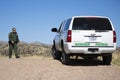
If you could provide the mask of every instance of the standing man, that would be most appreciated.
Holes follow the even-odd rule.
[[[16,28],[12,28],[12,32],[10,32],[8,37],[9,39],[9,58],[13,57],[12,56],[12,51],[13,49],[16,57],[16,58],[20,58],[20,56],[18,54],[17,49],[17,45],[19,42],[18,33],[17,35]]]

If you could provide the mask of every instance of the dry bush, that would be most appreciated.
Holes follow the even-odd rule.
[[[20,55],[25,57],[30,56],[36,55],[37,56],[43,56],[47,57],[51,56],[51,52],[50,54],[51,50],[51,47],[49,46],[36,45],[30,44],[19,44],[18,47],[18,52]],[[9,49],[7,48],[9,48],[8,44],[3,44],[5,45],[0,45],[0,55],[3,56],[8,56],[8,53]]]
[[[113,54],[112,63],[120,66],[120,49],[117,49]]]
[[[7,56],[8,54],[8,50],[9,52],[8,48],[8,44],[4,44],[0,46],[0,55],[3,56]]]

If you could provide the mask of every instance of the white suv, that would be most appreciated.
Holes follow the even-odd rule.
[[[97,58],[98,56],[102,56],[103,62],[104,64],[109,65],[110,65],[112,58],[112,54],[116,49],[116,33],[112,24],[112,23],[109,18],[100,16],[76,16],[74,17],[73,17],[63,21],[61,24],[59,29],[55,28],[52,28],[51,32],[57,32],[57,33],[53,41],[52,54],[53,58],[56,59],[61,59],[62,63],[64,64],[68,64],[71,55],[72,56],[80,56],[86,59]]]

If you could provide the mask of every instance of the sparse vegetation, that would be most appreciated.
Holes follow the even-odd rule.
[[[31,43],[33,44],[27,43],[22,43],[18,44],[18,51],[20,55],[24,57],[32,56],[36,55],[34,56],[39,56],[50,57],[51,56],[51,52],[50,54],[51,50],[51,46],[47,45],[43,45],[42,43],[42,45],[38,44],[35,44]],[[4,43],[2,43],[0,46],[0,55],[3,56],[8,56],[8,52],[9,50],[8,49],[9,47],[7,43],[2,44]]]
[[[35,43],[36,44],[32,43],[33,44],[27,43],[21,43],[17,46],[19,46],[18,51],[19,52],[21,56],[25,57],[36,56],[51,57],[51,47],[52,46],[48,45],[39,44]],[[2,44],[0,41],[0,56],[8,56],[8,44],[6,42],[2,42]],[[112,64],[119,65],[120,67],[120,48],[118,48],[113,54]]]
[[[112,63],[120,66],[120,48],[118,48],[113,54],[113,56]]]

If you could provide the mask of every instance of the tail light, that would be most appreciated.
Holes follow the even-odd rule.
[[[113,31],[113,42],[116,43],[116,33],[117,32]]]
[[[71,42],[71,41],[72,37],[71,39],[72,35],[72,31],[70,30],[68,30],[67,37],[67,42]]]

